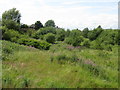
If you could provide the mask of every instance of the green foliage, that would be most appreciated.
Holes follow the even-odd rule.
[[[75,30],[77,29],[73,30],[72,30],[69,35],[69,37],[73,37],[82,36],[82,32],[79,30]]]
[[[11,55],[13,55],[15,52],[20,51],[29,50],[33,50],[33,48],[29,48],[25,46],[20,45],[15,43],[9,42],[11,41],[6,41],[2,40],[1,43],[2,41],[2,60],[6,60],[13,58]],[[11,57],[12,58],[10,58],[10,57]],[[13,60],[14,59],[12,59],[12,60]]]
[[[49,43],[55,43],[55,35],[51,33],[49,33],[44,36],[44,40],[48,42]]]
[[[56,29],[53,27],[44,27],[46,28],[42,28],[37,31],[33,36],[33,38],[40,39],[38,38],[43,39],[43,35],[50,33],[56,34]]]
[[[65,40],[66,43],[74,46],[80,46],[80,43],[83,42],[83,37],[81,36],[77,36],[73,37],[67,37]]]
[[[3,41],[3,48],[5,45],[5,48],[9,46],[12,47],[12,52],[14,52],[14,55],[13,53],[9,54],[8,60],[5,59],[2,63],[3,75],[2,80],[3,84],[2,88],[31,88],[35,87],[40,88],[51,88],[49,87],[56,88],[63,88],[61,87],[68,88],[117,88],[118,86],[118,62],[117,58],[118,58],[117,48],[116,46],[116,50],[110,51],[104,51],[84,48],[81,52],[75,49],[72,51],[65,49],[66,45],[61,42],[58,43],[60,44],[54,44],[52,48],[57,49],[54,53],[50,50],[49,51],[41,50],[17,44],[5,41]],[[50,62],[51,59],[55,61]]]
[[[70,30],[68,28],[65,35],[67,37],[69,37],[70,34]]]
[[[20,26],[20,19],[21,15],[18,10],[15,9],[17,8],[13,8],[9,10],[4,12],[2,15],[2,26],[5,26],[9,29],[19,30]]]
[[[21,84],[23,88],[27,88],[31,86],[30,84],[30,80],[26,78],[24,78],[23,82]]]
[[[93,40],[97,39],[98,36],[102,33],[103,29],[102,28],[101,29],[99,25],[98,28],[97,28],[93,30],[88,33],[88,38],[93,41]]]
[[[90,40],[88,39],[84,39],[83,43],[82,41],[80,45],[83,46],[88,47],[89,49],[90,45]]]
[[[81,31],[79,30],[72,30],[69,35],[70,36],[66,38],[65,41],[66,43],[74,46],[80,46],[80,44],[83,40],[83,36],[81,35]]]
[[[77,62],[78,60],[78,56],[74,54],[70,56],[68,56],[65,54],[60,54],[56,56],[56,61],[57,59],[58,63],[62,64],[66,62],[73,63],[73,62]]]
[[[87,28],[85,28],[82,32],[83,37],[87,38],[88,37],[89,29]]]
[[[118,45],[118,40],[119,42],[118,38],[119,40],[118,35],[118,30],[104,30],[97,39],[98,40],[100,41],[98,42],[108,45],[116,45],[114,44]]]
[[[8,30],[4,32],[3,35],[2,39],[14,42],[18,41],[17,40],[20,36],[19,32],[12,30]]]
[[[64,60],[68,60],[67,56],[65,54],[61,54],[59,55],[55,58],[59,61]]]
[[[3,34],[9,29],[5,26],[0,26],[0,30],[2,30],[2,34]]]
[[[92,41],[90,47],[93,49],[98,49],[103,50],[103,48],[100,42],[98,41]]]
[[[65,37],[65,30],[61,29],[57,29],[56,32],[56,40],[59,41],[64,41]]]
[[[55,27],[55,22],[53,20],[49,20],[45,23],[45,27]]]
[[[28,25],[26,24],[22,24],[20,28],[28,28]]]
[[[35,30],[37,30],[43,27],[43,25],[40,21],[36,21],[35,24]]]
[[[48,43],[44,41],[41,41],[33,39],[28,39],[22,38],[18,40],[18,43],[21,44],[33,47],[40,49],[48,50],[51,45],[51,44]]]
[[[2,16],[2,28],[0,25],[0,30],[2,30],[2,52],[2,57],[3,63],[2,61],[3,75],[2,79],[3,83],[3,88],[17,88],[21,87],[24,88],[37,87],[58,88],[56,87],[63,88],[61,87],[68,88],[86,88],[84,87],[91,88],[109,88],[118,87],[118,51],[118,44],[120,44],[120,40],[118,32],[118,30],[105,30],[99,25],[96,29],[89,31],[88,27],[81,31],[77,29],[71,31],[69,30],[65,31],[64,29],[59,28],[55,28],[55,24],[53,20],[49,20],[45,23],[45,27],[43,27],[42,23],[38,20],[34,25],[33,23],[30,27],[25,24],[22,24],[20,29],[20,19],[21,15],[20,15],[19,11],[14,8],[4,12]],[[41,41],[44,39],[46,41]],[[15,30],[19,30],[20,31],[15,31]],[[4,40],[8,40],[9,41],[4,41]],[[1,21],[0,19],[0,23],[1,25]],[[40,39],[38,40],[35,39]],[[88,47],[86,48],[83,47]]]

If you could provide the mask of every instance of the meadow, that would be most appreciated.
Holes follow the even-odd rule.
[[[52,45],[50,49],[51,50],[40,50],[33,47],[29,47],[27,46],[21,45],[7,41],[2,41],[3,50],[3,58],[6,59],[2,61],[3,76],[2,79],[2,87],[5,88],[35,88],[33,87],[40,88],[117,88],[118,86],[118,61],[118,57],[117,46],[114,47],[112,51],[100,50],[89,49],[80,47],[75,48],[69,45],[62,42],[57,42],[57,44]]]
[[[92,30],[86,27],[82,30],[77,29],[71,29],[73,30],[61,28],[55,24],[54,20],[49,20],[43,25],[40,21],[36,21],[36,22],[30,25],[24,24],[20,22],[21,18],[21,13],[15,7],[6,11],[2,15],[2,19],[0,19],[0,32],[2,32],[2,40],[0,40],[0,45],[2,44],[2,48],[0,47],[0,51],[3,51],[0,54],[2,58],[2,88],[118,88],[118,47],[120,44],[120,35],[118,34],[119,30],[117,29],[105,29],[100,25]]]

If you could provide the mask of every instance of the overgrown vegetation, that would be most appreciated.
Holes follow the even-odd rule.
[[[49,20],[43,25],[40,21],[36,21],[35,24],[29,25],[25,24],[21,24],[20,21],[21,15],[19,11],[14,8],[6,11],[2,14],[2,25],[0,28],[2,31],[2,50],[3,72],[3,79],[2,77],[3,85],[1,86],[8,88],[12,87],[13,88],[18,88],[22,87],[25,88],[36,87],[57,88],[55,87],[62,88],[87,88],[85,87],[92,88],[118,88],[118,52],[117,50],[120,43],[120,39],[118,33],[119,30],[114,30],[112,29],[106,30],[99,26],[93,30],[86,28],[83,30],[73,29],[75,30],[66,30],[55,25],[55,23],[53,20]]]

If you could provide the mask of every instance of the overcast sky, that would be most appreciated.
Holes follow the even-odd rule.
[[[77,28],[82,30],[83,28],[87,27],[91,29],[95,28],[99,25],[100,25],[104,28],[118,28],[118,1],[120,0],[0,0],[0,17],[4,11],[7,10],[8,10],[14,7],[18,9],[16,10],[19,10],[22,16],[21,19],[21,23],[24,23],[30,25],[35,23],[35,22],[39,20],[40,21],[44,24],[47,20],[51,19],[54,20],[57,26],[67,29],[75,29]]]

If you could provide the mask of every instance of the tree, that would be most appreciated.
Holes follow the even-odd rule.
[[[31,26],[30,24],[30,28],[35,29],[35,24],[32,24]]]
[[[89,30],[90,29],[86,28],[82,31],[82,35],[86,38],[88,37],[88,34]]]
[[[67,38],[70,34],[70,30],[68,28],[65,34],[65,35]]]
[[[18,10],[15,9],[17,8],[13,8],[9,10],[4,12],[2,15],[2,26],[6,26],[8,29],[12,29],[16,30],[17,28],[17,31],[20,27],[20,21],[21,15]]]
[[[45,35],[44,38],[48,43],[54,43],[55,41],[55,35],[51,33],[49,33]]]
[[[97,39],[98,36],[102,33],[103,29],[102,30],[101,26],[98,26],[97,28],[93,30],[88,33],[88,37],[90,40],[94,40]]]
[[[56,32],[56,40],[59,41],[64,41],[65,37],[65,30],[63,29],[57,29]]]
[[[22,23],[21,28],[28,28],[28,25],[27,24],[23,24]]]
[[[100,25],[96,28],[98,28],[102,29],[101,25]]]
[[[35,24],[35,30],[37,30],[43,27],[43,25],[40,21],[36,21]]]
[[[45,23],[45,27],[55,27],[55,22],[53,20],[49,20]]]
[[[33,36],[33,38],[40,39],[38,38],[43,39],[43,35],[50,33],[56,34],[56,29],[53,27],[46,27],[44,28],[40,28]]]

